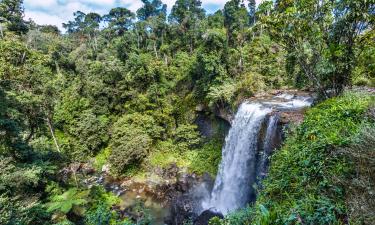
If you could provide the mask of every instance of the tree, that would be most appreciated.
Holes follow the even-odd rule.
[[[169,16],[169,21],[179,25],[179,29],[182,33],[182,42],[188,45],[191,53],[193,52],[196,40],[198,24],[199,20],[204,19],[205,15],[205,10],[201,6],[202,4],[200,0],[177,0],[175,4],[172,8],[171,12]]]
[[[224,27],[224,20],[223,11],[221,10],[219,10],[214,13],[215,14],[209,15],[208,15],[207,19],[208,27],[212,29],[213,28],[215,28],[220,29]]]
[[[150,137],[146,134],[144,130],[136,126],[132,125],[127,125],[123,124],[120,120],[114,124],[113,133],[110,146],[112,150],[110,157],[111,166],[115,173],[119,174],[127,169],[130,165],[135,165],[141,161],[146,156],[150,149],[152,141]]]
[[[126,8],[118,7],[110,10],[109,14],[105,15],[104,17],[104,21],[108,22],[109,28],[109,29],[113,30],[113,32],[120,36],[122,36],[125,32],[125,31],[129,30],[132,25],[132,21],[135,17],[135,14]]]
[[[197,59],[194,70],[192,75],[195,85],[195,91],[197,96],[206,100],[207,94],[209,90],[210,86],[221,85],[225,81],[228,76],[228,74],[225,66],[227,65],[225,53],[227,46],[227,41],[224,29],[211,29],[206,32],[203,37],[204,39],[204,44],[200,50],[197,54]]]
[[[371,22],[370,15],[373,9],[373,5],[368,1],[361,0],[353,1],[337,1],[333,3],[326,1],[322,2],[300,1],[291,3],[287,0],[278,2],[278,13],[275,13],[273,21],[279,21],[272,26],[276,28],[273,32],[274,37],[285,45],[288,51],[289,59],[293,60],[298,67],[300,72],[306,77],[324,98],[330,97],[327,90],[331,89],[333,95],[337,95],[343,91],[344,87],[351,84],[351,80],[353,66],[354,48],[356,40],[359,34],[371,26]]]
[[[166,16],[167,5],[165,4],[163,4],[161,0],[142,0],[143,6],[139,9],[137,11],[137,16],[140,21],[145,21],[149,19],[151,17],[156,17],[161,16],[165,18]]]
[[[63,23],[63,29],[64,27],[67,31],[67,32],[71,34],[81,32],[84,28],[84,22],[86,14],[80,11],[78,11],[73,13],[74,17],[75,17],[73,21],[68,21],[68,23]]]
[[[0,23],[6,22],[4,23],[6,23],[9,30],[12,31],[22,34],[27,33],[28,29],[28,27],[26,23],[23,19],[24,13],[23,4],[23,0],[3,0],[1,1],[0,2]]]
[[[58,144],[54,136],[52,119],[54,102],[53,95],[54,97],[53,75],[51,70],[48,65],[48,58],[39,52],[27,48],[25,44],[16,39],[5,39],[0,42],[0,50],[3,54],[0,55],[0,71],[1,87],[12,92],[17,100],[18,99],[22,107],[18,106],[17,108],[24,116],[21,121],[23,121],[22,126],[22,130],[28,134],[25,139],[26,142],[30,141],[35,134],[36,130],[46,125],[49,129],[50,133],[54,140],[57,150],[59,150]]]
[[[95,13],[88,13],[85,17],[83,26],[86,32],[90,34],[94,33],[95,32],[99,29],[100,23],[102,21],[102,17],[99,14]]]
[[[230,46],[242,46],[244,41],[245,41],[244,37],[244,33],[245,29],[248,24],[249,21],[248,16],[249,18],[245,5],[239,0],[231,0],[226,3],[224,7],[223,13],[224,17],[224,26],[226,27],[228,36],[228,41]]]
[[[143,4],[144,4],[141,8],[137,10],[137,16],[139,20],[136,26],[137,30],[138,39],[140,38],[139,35],[143,35],[142,38],[145,46],[148,47],[147,39],[152,40],[152,48],[156,57],[158,57],[158,46],[163,44],[164,40],[164,36],[166,32],[166,25],[165,21],[167,12],[166,11],[167,7],[166,4],[162,4],[161,0],[142,0]]]
[[[38,27],[39,31],[43,33],[47,33],[57,35],[61,34],[60,33],[60,31],[57,26],[51,25],[43,25]]]
[[[174,140],[175,144],[179,147],[181,151],[196,148],[201,143],[201,139],[197,130],[197,125],[184,124],[177,127],[173,134],[174,134]]]
[[[254,0],[249,0],[248,4],[249,12],[249,24],[252,25],[256,22],[256,1]]]

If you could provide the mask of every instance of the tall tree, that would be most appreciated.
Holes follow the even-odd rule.
[[[245,6],[241,0],[232,0],[230,1],[229,1],[225,4],[223,13],[224,15],[224,24],[227,29],[228,39],[230,45],[233,46],[240,44],[244,41],[244,32],[249,20],[248,13]]]
[[[12,31],[19,33],[27,33],[28,29],[28,27],[26,23],[23,19],[24,14],[23,1],[24,0],[4,0],[0,1],[0,23],[4,22],[6,23],[9,30]]]
[[[323,97],[329,97],[327,90],[330,89],[332,94],[336,95],[342,92],[345,86],[350,86],[352,73],[355,41],[358,35],[365,30],[373,26],[373,21],[370,16],[374,11],[374,6],[370,1],[362,0],[351,1],[347,0],[335,1],[305,1],[292,2],[288,0],[279,0],[277,6],[277,13],[274,13],[271,22],[276,29],[272,32],[275,36],[275,40],[281,41],[286,47],[289,53],[288,59],[292,61],[298,68],[301,74],[307,77],[307,78]]]
[[[256,1],[254,0],[249,0],[248,6],[249,10],[249,24],[252,25],[256,22],[256,16],[255,18],[256,8]]]
[[[114,31],[117,35],[122,35],[126,32],[125,31],[129,30],[132,25],[133,25],[132,22],[135,17],[135,14],[126,8],[121,7],[117,7],[110,10],[109,14],[105,15],[104,17],[104,21],[108,22],[109,28]]]
[[[194,49],[195,41],[197,33],[197,28],[199,20],[205,19],[205,10],[201,7],[202,3],[200,0],[177,0],[175,4],[172,8],[171,12],[169,16],[169,20],[171,23],[175,23],[179,25],[179,29],[186,38],[182,43],[187,43],[189,47],[191,53]]]
[[[139,9],[137,11],[137,16],[139,20],[144,21],[152,17],[163,15],[166,16],[167,5],[162,3],[162,1],[160,0],[142,0],[143,6]]]
[[[141,8],[137,10],[137,16],[139,20],[137,27],[137,33],[144,36],[142,38],[144,42],[145,47],[148,47],[148,40],[150,40],[152,48],[156,57],[158,57],[158,46],[163,44],[164,40],[164,36],[166,32],[166,13],[167,5],[162,3],[160,0],[151,0],[153,1],[145,0],[141,1],[145,4]]]
[[[68,23],[63,23],[63,28],[65,28],[66,29],[68,33],[77,33],[83,30],[84,28],[84,22],[86,14],[80,11],[78,11],[73,13],[74,17],[75,17],[73,21],[68,21]]]

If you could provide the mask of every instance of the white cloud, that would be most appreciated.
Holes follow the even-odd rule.
[[[38,24],[50,24],[55,25],[62,29],[62,23],[73,19],[73,13],[78,10],[86,13],[91,12],[96,12],[102,15],[106,13],[112,8],[118,6],[126,7],[134,12],[142,6],[141,0],[25,0],[25,17],[26,19],[30,18]],[[209,8],[208,12],[212,11],[212,7],[215,6],[217,8],[222,8],[227,1],[228,0],[202,0],[202,4],[204,8]],[[170,11],[176,0],[161,0],[168,5],[168,11]],[[256,0],[257,3],[261,2],[263,0]]]
[[[134,12],[135,12],[141,7],[143,3],[139,0],[121,0],[119,1],[120,5],[121,6],[125,7]]]
[[[45,25],[50,24],[57,25],[60,27],[63,22],[67,22],[65,20],[55,15],[48,14],[44,12],[38,12],[30,11],[26,11],[25,16],[27,18],[32,18],[37,24],[41,25]]]
[[[43,9],[52,7],[57,5],[57,1],[55,0],[26,0],[24,1],[25,5],[30,6],[33,8],[41,8]]]
[[[111,6],[115,4],[116,0],[81,0],[78,2],[84,3],[82,4],[93,5],[100,6],[102,7]]]

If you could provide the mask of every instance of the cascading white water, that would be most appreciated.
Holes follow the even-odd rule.
[[[289,111],[298,110],[311,105],[313,99],[310,97],[297,96],[288,94],[282,94],[270,99],[255,103],[244,102],[239,108],[225,141],[225,145],[222,154],[222,159],[211,195],[202,201],[202,206],[203,210],[209,209],[213,211],[217,211],[224,214],[245,206],[251,201],[255,199],[255,191],[253,186],[266,176],[268,165],[268,158],[272,152],[281,142],[281,133],[277,126],[279,117],[277,113],[272,113],[275,109],[278,111]]]
[[[281,141],[281,134],[277,124],[279,120],[279,116],[276,114],[270,116],[268,121],[267,122],[268,124],[265,132],[265,136],[263,140],[262,146],[258,146],[258,153],[259,157],[257,163],[257,171],[256,169],[254,176],[259,179],[257,181],[263,179],[266,175],[268,167],[268,158],[271,154],[274,149],[278,147]]]
[[[258,141],[258,135],[261,128],[262,124],[266,119],[266,117],[272,110],[271,108],[267,108],[258,103],[243,103],[240,107],[236,115],[231,128],[226,138],[225,146],[223,149],[222,160],[210,199],[203,201],[202,206],[205,209],[213,208],[218,211],[224,214],[228,212],[244,206],[249,202],[251,195],[251,185],[254,184],[256,177],[250,173],[257,170],[257,165],[255,160],[251,160],[257,157]]]

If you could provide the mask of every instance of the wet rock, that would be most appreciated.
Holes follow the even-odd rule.
[[[171,206],[170,215],[167,219],[166,217],[165,223],[169,225],[180,225],[185,223],[189,221],[192,221],[198,216],[194,213],[193,208],[193,203],[190,198],[190,197],[186,195],[182,195],[175,199],[175,200]]]
[[[126,180],[121,183],[121,187],[130,187],[133,183],[133,181],[131,180]]]
[[[91,164],[87,163],[82,163],[84,164],[81,164],[79,171],[80,172],[86,175],[90,175],[95,173],[95,169],[93,168]]]
[[[110,172],[110,166],[108,164],[104,164],[106,165],[103,165],[101,171],[104,173],[109,174]]]
[[[298,124],[302,123],[304,116],[304,111],[289,111],[285,112],[281,112],[279,113],[280,117],[280,122],[282,125],[286,125],[291,123]]]
[[[195,120],[195,124],[198,126],[198,130],[202,136],[210,138],[216,135],[219,135],[224,136],[228,131],[230,127],[230,123],[228,114],[225,119],[221,118],[224,116],[219,116],[217,115],[209,109],[206,109],[206,111],[201,111],[197,112],[197,116]]]
[[[214,111],[215,115],[220,118],[226,121],[230,124],[231,124],[234,118],[234,114],[228,105],[223,107],[216,107]]]
[[[206,210],[200,214],[194,221],[194,225],[208,225],[211,218],[217,217],[221,219],[225,218],[224,217],[220,212],[217,212],[209,210]]]
[[[172,164],[165,170],[164,171],[162,177],[166,179],[172,179],[177,177],[179,172],[179,170],[178,166],[174,163]]]

